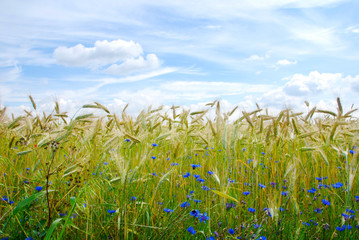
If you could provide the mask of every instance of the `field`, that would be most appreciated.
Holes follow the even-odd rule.
[[[241,111],[237,107],[230,112],[222,112],[219,100],[209,103],[203,111],[191,112],[175,105],[168,111],[148,108],[135,117],[126,114],[126,108],[120,113],[112,113],[104,106],[98,103],[83,105],[84,109],[95,113],[78,114],[72,118],[62,111],[56,102],[53,113],[40,115],[28,112],[21,117],[10,118],[3,107],[0,114],[0,239],[218,239],[356,239],[359,234],[358,210],[359,204],[358,164],[359,120],[351,115],[356,109],[345,112],[338,98],[337,112],[331,112],[324,109],[308,108],[308,112],[300,113],[292,109],[285,109],[273,117],[258,106],[250,112]],[[239,118],[230,121],[231,115],[241,112]],[[30,98],[35,111],[37,104]]]

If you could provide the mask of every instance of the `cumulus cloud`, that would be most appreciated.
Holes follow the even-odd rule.
[[[291,96],[302,96],[310,94],[317,94],[321,92],[326,90],[330,90],[338,88],[338,83],[343,80],[342,78],[342,74],[338,73],[322,73],[322,74],[317,71],[313,71],[307,76],[300,74],[296,74],[284,85],[283,91],[287,94]]]
[[[292,65],[297,64],[297,61],[290,61],[286,59],[282,59],[282,60],[277,61],[277,65],[281,65],[285,66],[288,65]]]
[[[154,69],[159,67],[160,66],[160,62],[158,58],[155,54],[148,54],[145,59],[141,56],[137,58],[132,58],[126,59],[123,63],[119,64],[113,64],[105,70],[103,71],[106,73],[117,75],[123,75],[132,73],[138,71],[142,71]]]
[[[54,56],[58,64],[66,66],[79,67],[87,67],[91,69],[98,69],[103,70],[104,73],[118,75],[124,75],[136,72],[157,69],[160,65],[160,61],[155,54],[147,54],[146,58],[143,55],[143,50],[140,44],[130,41],[126,41],[120,39],[108,42],[107,40],[100,41],[96,41],[93,47],[86,47],[81,44],[71,47],[66,47],[62,46],[55,49]]]

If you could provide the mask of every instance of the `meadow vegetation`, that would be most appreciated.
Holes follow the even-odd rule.
[[[359,204],[358,161],[359,120],[352,116],[356,108],[345,113],[338,98],[337,112],[308,107],[308,112],[297,112],[292,109],[286,109],[273,116],[259,106],[251,112],[242,111],[237,119],[229,120],[239,111],[238,107],[229,112],[222,112],[218,101],[207,104],[204,110],[194,112],[175,106],[166,112],[161,108],[144,110],[136,117],[126,114],[126,108],[120,113],[113,113],[100,103],[86,104],[83,108],[96,111],[101,110],[103,114],[88,113],[69,117],[66,112],[61,112],[57,102],[52,114],[25,112],[23,116],[9,118],[4,107],[0,112],[0,239],[218,239],[355,239],[359,234],[359,222],[356,216]],[[37,110],[35,101],[30,97],[33,108]]]

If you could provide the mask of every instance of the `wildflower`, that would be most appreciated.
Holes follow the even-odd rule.
[[[196,229],[195,231],[194,229],[191,225],[191,227],[189,227],[188,226],[187,231],[193,235],[196,233]]]
[[[197,203],[201,203],[201,200],[198,200],[194,199],[194,202]]]
[[[157,175],[154,171],[152,174],[153,176],[157,176]]]
[[[2,200],[6,202],[10,201],[9,200],[7,196],[3,196]]]
[[[206,191],[209,191],[210,190],[209,187],[206,186],[202,186],[202,189]]]
[[[130,200],[133,201],[137,200],[136,199],[135,195],[134,197],[133,195]]]
[[[318,208],[314,210],[314,212],[319,213],[323,212],[322,211],[322,209],[320,208]]]
[[[29,184],[29,181],[28,180],[24,180],[25,185],[26,184]]]
[[[244,195],[246,196],[250,194],[250,191],[244,191],[243,194]]]
[[[230,228],[228,232],[232,235],[235,233],[234,229]]]
[[[208,237],[207,236],[207,240],[214,240],[216,239],[212,236]]]
[[[286,191],[282,191],[281,195],[286,196],[288,195],[288,192]]]
[[[197,210],[192,210],[190,214],[190,215],[194,217],[198,217],[200,213],[200,211],[196,209]]]
[[[231,202],[232,203],[226,203],[226,209],[229,210],[232,208],[234,209],[236,207],[235,203]]]
[[[205,221],[209,220],[209,216],[207,216],[207,213],[202,213],[204,214],[200,214],[199,218],[198,216],[200,223],[202,223],[200,222],[207,223]]]
[[[356,153],[352,150],[349,150],[350,155],[351,154],[352,154]]]
[[[256,239],[258,240],[266,240],[268,239],[264,236],[260,236],[260,237]]]
[[[156,156],[153,156],[151,157],[153,161],[154,160],[156,159]]]
[[[193,170],[200,167],[200,164],[195,165],[197,164],[191,164],[191,166],[193,169]]]
[[[130,142],[132,140],[128,139],[125,139],[125,142]]]
[[[235,181],[236,180],[231,180],[229,177],[228,182],[230,183],[234,183]]]
[[[164,208],[164,211],[168,213],[170,213],[174,211],[168,208]]]
[[[303,225],[310,226],[310,223],[304,222],[303,221]]]
[[[67,211],[64,213],[59,213],[59,216],[62,217],[66,216],[67,215]]]
[[[309,193],[313,193],[314,194],[317,190],[314,188],[312,188],[306,191]]]
[[[202,183],[206,181],[205,180],[200,178],[197,178],[197,181]]]
[[[112,210],[110,209],[106,211],[110,214],[114,214],[116,211],[117,210]]]
[[[266,186],[260,183],[259,182],[259,187],[264,188],[266,188]]]
[[[190,206],[190,203],[186,201],[187,202],[183,202],[181,205],[182,208],[186,208]]]
[[[358,202],[359,202],[359,196],[355,196],[355,201]]]
[[[324,199],[322,199],[322,203],[325,205],[329,205],[328,206],[331,204],[328,200]]]
[[[248,208],[248,211],[254,213],[256,210],[253,208]]]
[[[154,147],[157,147],[159,145],[155,143],[152,143],[153,148]]]
[[[190,173],[188,172],[184,175],[183,176],[184,178],[188,178],[190,175]]]
[[[108,165],[109,163],[108,162],[104,162],[104,165]]]
[[[262,227],[262,225],[254,224],[253,225],[255,229]]]
[[[209,171],[207,172],[209,175],[213,175],[213,171]]]
[[[337,182],[339,183],[332,184],[333,188],[341,188],[343,185],[343,183]]]
[[[35,190],[37,191],[41,191],[43,188],[40,186],[36,186]]]

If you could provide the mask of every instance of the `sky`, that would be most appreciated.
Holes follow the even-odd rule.
[[[220,100],[224,109],[230,109],[236,106],[245,111],[256,109],[256,105],[275,110],[290,108],[300,111],[307,108],[303,101],[310,101],[310,107],[336,109],[336,97],[341,98],[344,109],[348,110],[359,105],[359,0],[199,0],[195,1],[181,0],[136,0],[128,1],[102,0],[52,1],[48,0],[26,1],[0,1],[0,105],[16,115],[32,110],[29,95],[33,97],[40,111],[50,112],[57,101],[64,112],[75,113],[82,105],[99,102],[115,112],[121,111],[128,102],[130,113],[135,113],[150,106],[164,106],[181,105],[194,110],[202,108],[206,103]]]

